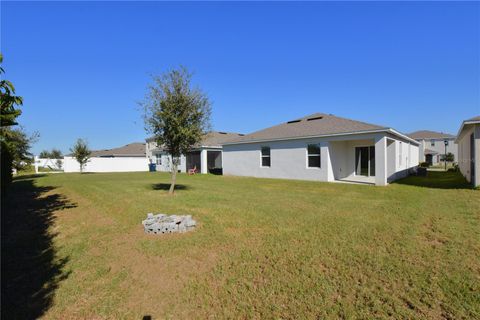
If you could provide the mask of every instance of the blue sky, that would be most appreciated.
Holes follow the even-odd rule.
[[[110,148],[135,141],[143,141],[146,135],[137,102],[143,99],[151,73],[158,73],[181,64],[195,72],[194,80],[209,96],[213,103],[212,125],[215,130],[247,133],[314,112],[323,112],[396,128],[403,132],[425,129],[456,133],[461,120],[480,114],[480,4],[476,2],[449,3],[439,2],[377,3],[373,2],[235,3],[86,2],[9,2],[1,1],[1,46],[7,78],[15,84],[18,94],[24,97],[23,115],[19,119],[28,131],[38,131],[42,136],[33,148],[35,152],[56,147],[66,152],[78,137],[86,138],[92,149]]]

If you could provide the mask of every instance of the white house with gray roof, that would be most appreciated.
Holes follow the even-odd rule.
[[[421,130],[408,134],[408,136],[416,140],[420,143],[419,148],[419,162],[427,162],[431,165],[439,164],[444,155],[450,153],[454,154],[454,161],[457,161],[458,155],[458,147],[455,143],[456,136],[442,132],[438,132],[426,130]],[[445,140],[448,143],[445,146]]]
[[[148,163],[145,151],[146,148],[145,143],[131,143],[121,147],[115,148],[92,151],[90,158],[86,165],[85,164],[84,172],[125,172],[148,171]],[[64,156],[64,172],[80,172],[80,166],[76,159],[71,154]]]
[[[178,159],[178,170],[181,172],[188,172],[188,170],[195,168],[201,173],[216,172],[221,173],[222,165],[222,144],[229,141],[236,139],[243,136],[243,134],[226,132],[213,131],[206,134],[202,141],[197,145],[192,147],[192,150]],[[149,162],[154,163],[157,171],[171,172],[172,167],[172,158],[168,151],[162,146],[158,146],[154,137],[146,138],[146,154]]]
[[[300,179],[302,180],[358,182],[385,186],[392,181],[405,176],[418,165],[419,142],[389,127],[381,126],[343,118],[328,114],[317,113],[305,117],[293,120],[234,139],[223,144],[223,174],[229,175],[273,178]]]
[[[458,162],[460,171],[471,184],[475,187],[480,186],[480,116],[478,116],[473,118],[463,121],[459,130],[456,141],[458,145]]]

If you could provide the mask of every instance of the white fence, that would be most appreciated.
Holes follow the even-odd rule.
[[[53,170],[63,170],[63,166],[64,160],[62,159],[56,159],[40,158],[36,156],[35,156],[34,160],[34,164],[36,172],[38,172],[38,168],[47,168]]]
[[[144,171],[148,171],[148,161],[146,157],[110,157],[112,158],[104,157],[92,157],[87,163],[84,168],[83,172],[125,172]],[[80,172],[80,166],[76,159],[72,157],[64,157],[64,172]]]

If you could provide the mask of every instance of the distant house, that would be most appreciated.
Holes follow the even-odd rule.
[[[242,136],[242,134],[225,132],[212,131],[205,135],[204,139],[198,144],[192,148],[191,152],[181,156],[179,160],[178,169],[181,172],[186,172],[191,169],[196,168],[201,173],[207,173],[213,170],[221,171],[222,167],[222,144]],[[149,162],[156,164],[156,170],[159,171],[170,172],[172,168],[172,160],[171,156],[166,148],[157,145],[154,137],[146,138],[146,154]]]
[[[143,171],[148,171],[148,162],[146,156],[146,147],[145,143],[133,143],[117,148],[93,151],[90,159],[87,163],[84,169],[84,172],[120,172]],[[70,154],[64,157],[64,172],[79,172],[80,168],[79,164],[75,158]]]
[[[391,128],[343,118],[328,114],[317,113],[302,118],[296,119],[237,138],[223,144],[223,172],[228,175],[325,181],[347,181],[381,185],[385,185],[394,180],[408,175],[410,171],[418,165],[418,150],[419,142]]]
[[[455,136],[450,134],[445,133],[426,130],[419,131],[413,132],[407,135],[416,140],[420,143],[419,150],[419,162],[427,162],[431,165],[435,165],[440,163],[445,152],[445,140],[448,144],[446,147],[446,153],[452,153],[454,156],[454,161],[457,161],[458,155],[458,147],[455,143]]]
[[[458,145],[458,162],[460,171],[471,184],[475,187],[480,186],[480,116],[478,116],[473,118],[463,121],[459,130],[456,141]]]

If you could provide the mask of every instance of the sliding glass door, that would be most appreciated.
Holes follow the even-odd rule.
[[[367,146],[365,147],[355,147],[355,174],[365,176],[375,176],[375,146]]]

